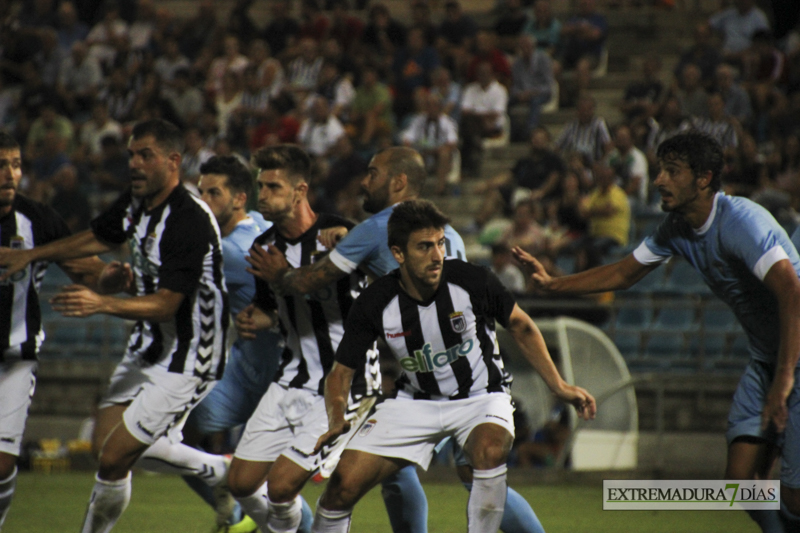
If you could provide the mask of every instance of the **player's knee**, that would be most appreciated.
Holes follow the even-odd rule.
[[[353,507],[358,500],[360,493],[360,487],[356,482],[355,477],[344,473],[338,469],[332,474],[324,492],[320,499],[320,505],[327,510],[345,510]]]
[[[278,503],[287,502],[291,501],[298,495],[299,491],[302,487],[298,487],[294,482],[284,479],[269,479],[267,490],[270,501]]]
[[[9,454],[0,452],[0,480],[4,480],[9,478],[13,472],[16,465],[17,457]]]
[[[234,460],[228,473],[228,484],[230,492],[234,498],[243,498],[254,494],[263,483],[263,480],[257,479],[248,472],[246,468],[242,468],[242,464]]]
[[[792,488],[785,486],[781,486],[781,498],[783,503],[792,514],[796,516],[800,516],[800,489],[796,488]]]

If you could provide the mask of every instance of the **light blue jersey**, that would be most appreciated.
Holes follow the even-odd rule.
[[[731,307],[748,336],[752,358],[770,364],[776,363],[780,341],[780,323],[776,299],[763,282],[770,268],[780,260],[789,259],[796,272],[800,273],[800,257],[786,232],[764,208],[748,199],[717,193],[714,198],[713,208],[707,222],[696,231],[678,215],[669,214],[652,235],[646,238],[634,252],[635,259],[643,264],[665,263],[672,255],[680,255],[696,268],[714,294]]]
[[[368,270],[370,275],[376,278],[385,275],[399,267],[392,254],[388,244],[388,232],[387,227],[389,218],[395,206],[390,206],[354,227],[336,246],[334,250],[329,254],[330,260],[342,271],[348,273],[353,271],[360,265]],[[466,261],[466,253],[463,238],[448,224],[445,228],[446,249],[444,254],[449,258],[456,258]]]

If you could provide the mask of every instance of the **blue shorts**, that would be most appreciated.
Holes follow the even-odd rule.
[[[749,436],[761,438],[781,448],[782,461],[781,468],[781,483],[791,488],[800,488],[800,369],[795,369],[795,384],[788,400],[789,416],[784,434],[761,430],[761,417],[765,400],[773,379],[773,367],[769,364],[751,359],[737,387],[728,419],[726,438],[729,445],[738,437]]]
[[[234,343],[222,378],[208,396],[193,409],[186,424],[204,434],[225,431],[247,422],[271,383],[277,366],[277,362],[269,368],[255,371],[248,363]]]

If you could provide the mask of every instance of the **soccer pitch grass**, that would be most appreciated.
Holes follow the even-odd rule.
[[[548,533],[657,533],[732,533],[757,531],[756,525],[742,511],[602,511],[601,483],[592,485],[514,486],[533,506]],[[84,471],[52,475],[23,473],[19,476],[15,497],[3,531],[9,533],[78,532],[93,484],[93,475]],[[214,514],[178,477],[156,476],[135,472],[133,480],[133,495],[130,505],[114,529],[114,533],[210,533]],[[459,484],[424,483],[429,502],[429,533],[462,533],[466,531],[465,513],[467,493]],[[391,533],[379,491],[375,488],[356,506],[351,529],[352,533]],[[302,493],[313,507],[324,486],[309,484]]]

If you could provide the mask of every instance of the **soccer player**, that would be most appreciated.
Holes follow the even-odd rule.
[[[248,260],[252,267],[250,271],[275,285],[282,291],[290,290],[308,294],[351,273],[357,268],[364,269],[376,278],[384,275],[399,267],[387,244],[387,224],[394,207],[402,201],[419,198],[427,174],[423,158],[415,150],[405,147],[394,147],[379,151],[370,162],[367,175],[362,182],[362,191],[365,196],[363,207],[372,216],[348,232],[331,231],[331,242],[345,234],[332,252],[310,266],[288,269],[285,260],[279,250],[253,248]],[[382,494],[394,533],[427,533],[427,500],[414,466],[410,465],[382,481]],[[537,517],[526,500],[509,487],[501,529],[506,533],[542,533],[543,529]],[[466,255],[463,241],[458,233],[448,223],[445,227],[446,257],[464,259]],[[463,453],[455,453],[459,475],[469,490],[471,481],[471,473]],[[330,463],[323,465],[323,471],[334,469],[336,457]]]
[[[270,385],[247,424],[234,456],[228,479],[231,492],[264,532],[296,531],[301,519],[301,500],[298,493],[319,465],[322,456],[314,451],[319,437],[328,430],[323,394],[323,383],[333,363],[333,357],[343,333],[344,321],[356,295],[366,283],[366,276],[358,271],[321,288],[309,297],[292,292],[274,293],[264,280],[256,279],[255,306],[247,308],[237,316],[237,326],[244,335],[278,323],[285,339],[286,345],[275,381]],[[314,213],[307,198],[311,159],[301,148],[289,144],[260,149],[252,160],[258,170],[259,212],[274,225],[255,240],[254,247],[275,247],[283,253],[293,268],[317,262],[329,251],[317,238],[324,228],[353,225],[340,217]],[[352,391],[348,416],[365,415],[380,390],[380,372],[376,350],[371,350]]]
[[[0,281],[0,307],[3,311],[0,318],[0,530],[8,512],[14,492],[17,472],[16,465],[28,412],[35,386],[38,353],[44,337],[39,299],[40,286],[48,264],[43,261],[35,261],[26,268]],[[27,249],[69,236],[70,232],[64,220],[52,209],[18,194],[22,173],[21,145],[8,133],[0,131],[0,246],[16,249]],[[113,274],[119,275],[117,279],[123,286],[130,271],[116,263],[98,277],[105,266],[103,262],[94,257],[57,263],[74,282],[104,285],[112,280]],[[1,275],[6,269],[0,268]]]
[[[688,131],[663,141],[657,151],[660,171],[654,183],[662,197],[661,206],[668,215],[655,231],[630,255],[618,262],[564,277],[550,277],[537,260],[518,248],[514,253],[528,271],[535,285],[544,291],[577,294],[608,291],[628,288],[675,254],[682,256],[698,270],[714,293],[731,307],[748,334],[751,358],[734,396],[728,419],[728,451],[726,479],[767,479],[777,454],[782,452],[781,511],[747,511],[764,531],[799,531],[800,527],[800,410],[797,403],[800,393],[796,376],[800,345],[800,257],[785,231],[764,208],[744,198],[727,196],[719,191],[724,154],[718,142],[700,133]]]
[[[209,208],[180,185],[180,166],[183,136],[178,128],[164,120],[151,120],[135,124],[129,144],[131,187],[104,213],[94,220],[89,230],[32,249],[0,251],[0,265],[8,266],[3,280],[36,261],[61,261],[104,253],[128,243],[131,251],[135,293],[131,299],[100,295],[82,286],[68,285],[52,301],[54,309],[71,318],[101,313],[136,321],[124,356],[111,378],[109,388],[101,401],[93,438],[93,452],[99,456],[99,469],[82,530],[83,533],[109,532],[129,502],[131,490],[130,468],[136,463],[151,470],[181,474],[194,473],[213,486],[222,481],[228,470],[222,457],[201,452],[180,443],[180,430],[190,409],[208,393],[224,370],[228,317],[219,229]]]
[[[318,441],[318,446],[350,430],[350,422],[344,419],[346,401],[355,370],[362,366],[366,349],[380,336],[403,368],[396,398],[384,400],[352,436],[318,504],[313,533],[348,532],[353,505],[383,478],[413,462],[427,469],[436,444],[445,437],[455,438],[469,459],[474,478],[467,511],[469,533],[491,533],[499,530],[506,498],[506,459],[514,436],[513,407],[505,385],[503,365],[495,332],[496,321],[509,330],[522,352],[559,399],[575,406],[586,420],[595,416],[595,400],[585,389],[567,384],[559,375],[536,325],[516,304],[512,296],[489,270],[457,260],[445,260],[445,216],[428,201],[414,200],[396,205],[388,222],[388,244],[400,268],[374,282],[357,299],[348,316],[344,336],[336,353],[335,364],[326,382],[325,397],[329,429]]]

